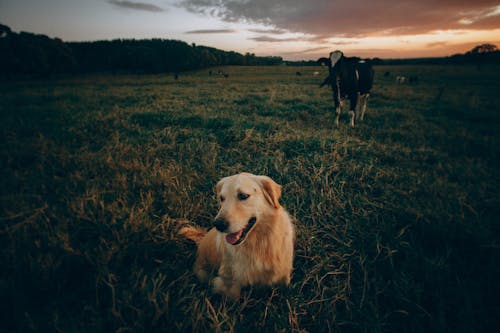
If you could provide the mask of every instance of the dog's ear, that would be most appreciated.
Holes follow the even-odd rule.
[[[261,186],[263,190],[264,195],[266,199],[274,208],[278,208],[281,207],[279,201],[279,200],[281,196],[281,186],[269,177],[265,176],[257,176],[257,179]]]
[[[227,178],[222,178],[216,185],[216,198],[219,205],[220,208],[221,203],[220,194],[222,187],[226,179]]]
[[[220,192],[224,182],[225,178],[221,179],[216,185],[216,195],[218,196]]]

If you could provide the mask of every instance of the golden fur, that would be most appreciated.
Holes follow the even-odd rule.
[[[211,281],[214,292],[226,295],[235,299],[239,298],[241,287],[252,285],[260,285],[289,284],[293,267],[294,227],[286,210],[280,205],[281,187],[270,178],[266,176],[257,176],[246,172],[220,179],[216,187],[219,204],[219,210],[215,220],[227,221],[227,230],[220,232],[214,227],[207,232],[203,229],[189,226],[181,229],[180,233],[186,237],[195,241],[198,245],[197,257],[194,266],[194,272],[201,281],[207,281],[213,272],[217,271],[217,276]],[[248,222],[254,220],[255,222],[248,232],[242,231],[249,228]],[[236,238],[240,242],[233,245]]]

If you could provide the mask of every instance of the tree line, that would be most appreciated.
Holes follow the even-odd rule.
[[[385,59],[375,58],[371,59],[372,64],[377,65],[472,65],[479,66],[483,64],[500,64],[500,50],[498,50],[497,46],[489,43],[485,43],[476,46],[472,49],[462,54],[455,54],[450,56],[444,57],[415,58],[401,59]]]
[[[8,26],[0,24],[0,72],[2,76],[9,77],[16,75],[23,75],[47,77],[53,74],[70,74],[100,72],[125,73],[146,73],[177,72],[217,66],[236,65],[278,65],[283,63],[282,57],[259,57],[254,54],[248,53],[244,55],[233,51],[225,51],[214,48],[192,44],[177,40],[159,39],[118,39],[107,41],[81,42],[65,42],[58,38],[53,38],[43,35],[25,32],[15,33]]]
[[[248,53],[244,55],[233,51],[225,51],[210,47],[196,45],[177,40],[161,39],[118,39],[107,41],[81,42],[65,42],[58,38],[53,38],[43,35],[25,32],[15,33],[8,26],[0,24],[0,77],[9,78],[14,76],[47,77],[54,74],[73,74],[99,72],[122,73],[146,73],[179,72],[216,66],[239,65],[276,65],[315,66],[319,64],[314,60],[304,61],[285,61],[280,57],[261,57]],[[494,44],[482,44],[465,53],[441,58],[391,59],[372,58],[368,60],[375,65],[432,64],[444,65],[449,64],[474,64],[478,66],[485,63],[493,63],[500,64],[500,52]]]

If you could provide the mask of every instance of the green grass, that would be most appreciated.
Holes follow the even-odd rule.
[[[500,228],[499,161],[500,143],[500,68],[405,66],[376,68],[376,80],[364,122],[351,130],[344,112],[339,129],[333,125],[334,112],[329,88],[317,88],[326,74],[325,68],[239,67],[224,68],[229,78],[208,76],[208,70],[182,74],[177,82],[169,75],[133,76],[90,76],[43,81],[0,82],[1,143],[0,292],[2,299],[0,332],[80,332],[217,331],[356,332],[488,332],[499,326]],[[176,236],[179,226],[186,221],[209,228],[216,213],[215,184],[221,177],[243,171],[268,175],[284,186],[282,202],[296,219],[297,239],[292,282],[289,288],[246,288],[237,304],[211,293],[208,286],[198,283],[191,271],[195,256],[195,245]],[[418,85],[396,85],[395,75],[419,75]],[[320,78],[311,75],[316,69],[322,72]]]

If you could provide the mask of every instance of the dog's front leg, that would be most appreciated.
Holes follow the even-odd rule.
[[[218,275],[212,282],[214,292],[225,295],[235,300],[239,299],[241,290],[241,286],[233,279],[232,272],[231,270],[222,265],[219,270]]]
[[[235,281],[226,281],[222,278],[219,276],[214,279],[212,283],[213,285],[213,291],[216,293],[222,294],[227,296],[235,300],[239,300],[241,290],[241,286],[236,283],[233,282]]]

